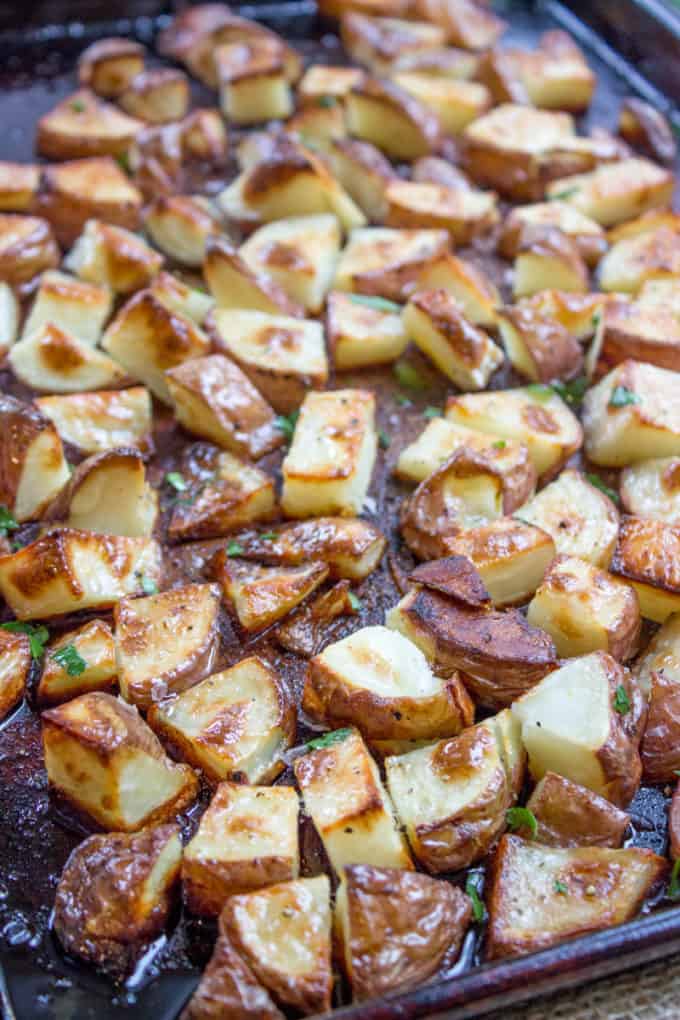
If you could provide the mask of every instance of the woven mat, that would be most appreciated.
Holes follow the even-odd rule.
[[[561,993],[542,1000],[538,1003],[495,1012],[489,1015],[488,1020],[680,1020],[680,957],[671,958],[622,975],[605,978],[591,985]]]

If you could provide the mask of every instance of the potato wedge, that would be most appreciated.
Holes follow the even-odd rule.
[[[59,262],[59,250],[49,223],[44,219],[34,216],[24,216],[2,213],[0,217],[0,273],[4,282],[17,289],[20,294],[29,292],[35,288],[35,281],[40,278],[40,274],[57,266]]]
[[[616,225],[651,210],[665,208],[670,205],[674,187],[673,175],[668,171],[647,160],[640,158],[631,158],[598,167],[589,173],[563,177],[550,183],[546,191],[549,198],[557,198],[568,203],[603,226],[608,227]]]
[[[345,867],[354,864],[371,864],[377,867],[413,868],[406,840],[398,828],[390,799],[383,786],[378,769],[358,732],[353,729],[342,729],[314,740],[308,753],[295,759],[293,769],[303,797],[306,812],[310,815],[321,838],[328,858],[335,873],[340,877]]]
[[[360,68],[312,63],[305,71],[297,86],[297,98],[299,103],[304,106],[314,106],[324,101],[326,97],[331,97],[339,101],[345,98],[351,87],[362,80],[364,73]]]
[[[586,293],[589,288],[588,270],[575,241],[557,228],[540,225],[529,224],[524,227],[518,243],[518,251],[514,264],[514,276],[513,293],[516,298],[526,297],[548,289],[555,289],[570,293]]]
[[[191,267],[200,267],[204,261],[207,239],[212,235],[222,233],[223,225],[208,199],[201,196],[172,195],[168,196],[161,195],[144,210],[144,227],[154,244],[166,255],[178,262]]]
[[[153,449],[151,410],[151,398],[148,390],[143,387],[132,387],[121,391],[107,391],[38,398],[35,403],[46,419],[53,422],[59,436],[85,453],[97,453],[120,447],[133,447],[148,455]],[[58,488],[68,479],[65,474]]]
[[[492,105],[491,93],[485,85],[476,81],[465,81],[425,74],[417,70],[398,70],[392,77],[395,83],[437,116],[444,132],[448,135],[458,136],[467,125],[486,112]]]
[[[441,27],[426,21],[406,20],[395,17],[372,17],[350,9],[340,19],[340,35],[344,48],[353,61],[369,68],[377,75],[387,75],[398,58],[407,54],[419,53],[445,44],[445,34]]]
[[[476,51],[485,50],[494,44],[507,28],[507,23],[499,17],[484,3],[477,3],[472,0],[417,0],[416,8],[420,16],[433,21],[445,30],[447,39],[451,44],[462,48]]]
[[[9,509],[18,523],[39,518],[69,479],[69,470],[59,433],[50,419],[36,407],[18,400],[8,394],[1,394],[0,399],[0,503]]]
[[[11,348],[7,361],[15,377],[34,391],[52,394],[62,394],[88,391],[101,388],[113,388],[123,385],[129,378],[121,364],[49,321],[27,334]]]
[[[398,180],[388,183],[384,192],[387,209],[385,221],[388,226],[414,228],[418,227],[447,230],[456,245],[468,244],[476,237],[488,232],[497,221],[496,199],[493,194],[460,187],[452,188],[434,183]]]
[[[441,141],[441,124],[437,115],[411,94],[394,83],[386,80],[366,77],[349,91],[345,100],[348,132],[354,137],[371,143],[391,158],[399,160],[412,160],[436,151]]]
[[[111,691],[117,683],[117,668],[113,635],[110,627],[104,620],[94,619],[81,627],[63,634],[48,647],[39,681],[36,690],[36,701],[41,708],[57,705],[91,691]]]
[[[221,1011],[237,1020],[247,1020],[254,1015],[260,1020],[284,1020],[284,1016],[275,1005],[265,988],[260,985],[252,971],[234,949],[228,938],[219,933],[212,955],[191,998],[181,1014],[181,1020],[215,1020],[215,1009]]]
[[[565,110],[576,113],[584,111],[590,105],[596,82],[596,76],[589,68],[583,53],[569,34],[560,30],[547,31],[539,38],[537,47],[531,51],[515,48],[503,50],[504,59],[509,63],[510,75],[519,82],[531,104],[541,109]]]
[[[140,71],[129,83],[124,92],[118,97],[118,101],[123,110],[131,116],[150,123],[161,124],[180,120],[187,114],[190,100],[190,85],[187,76],[178,69],[157,67]]]
[[[135,76],[144,69],[145,49],[140,43],[128,38],[110,37],[98,40],[82,51],[78,61],[78,76],[81,85],[89,88],[98,95],[107,98],[115,98],[122,94]]]
[[[353,231],[340,257],[333,286],[336,290],[358,292],[402,303],[411,291],[416,290],[424,268],[449,249],[449,237],[445,230],[413,230],[372,227]]]
[[[222,237],[210,236],[206,242],[203,270],[207,283],[219,309],[248,309],[274,315],[302,316],[305,311],[288,297],[284,290],[269,277],[256,274],[232,245]]]
[[[650,280],[644,283],[638,296],[631,300],[619,297],[608,302],[604,310],[604,332],[598,359],[598,372],[602,374],[618,364],[632,357],[644,362],[674,371],[680,370],[680,288],[675,278]]]
[[[546,847],[511,836],[504,836],[494,860],[491,886],[488,896],[490,920],[486,955],[489,960],[525,954],[547,948],[564,940],[623,923],[636,915],[648,894],[662,881],[668,870],[667,862],[649,850],[633,848],[619,850],[593,846],[567,849]]]
[[[501,301],[500,294],[489,276],[471,262],[446,252],[425,263],[417,279],[417,287],[411,289],[430,290],[444,290],[459,302],[464,316],[476,325],[484,327],[494,327],[496,322],[496,310]]]
[[[86,222],[84,230],[64,261],[64,266],[82,280],[107,287],[117,293],[128,294],[148,286],[161,269],[164,259],[137,235],[128,230],[93,219]]]
[[[680,269],[680,222],[674,214],[659,214],[658,221],[652,212],[631,223],[622,226],[631,228],[631,234],[616,235],[610,231],[611,247],[599,264],[598,271],[599,284],[603,291],[637,293],[646,282],[676,278]],[[637,232],[632,232],[634,225]]]
[[[468,82],[476,79],[481,81],[480,66],[480,56],[476,53],[452,46],[446,46],[403,54],[394,62],[391,69],[392,73],[411,73],[460,82]]]
[[[275,640],[279,646],[304,658],[311,658],[320,652],[329,641],[333,623],[339,617],[356,614],[357,610],[352,597],[349,582],[345,578],[304,605],[276,629]]]
[[[625,832],[629,823],[629,816],[607,800],[592,791],[554,772],[548,771],[538,783],[527,802],[527,808],[532,812],[537,823],[537,841],[546,845],[563,848],[593,846],[617,848],[622,845]],[[516,834],[527,836],[521,827]]]
[[[278,43],[269,39],[255,36],[248,42],[235,42],[222,44],[215,49],[213,57],[219,82],[221,110],[228,121],[241,125],[264,124],[272,120],[280,120],[289,117],[294,107],[293,98],[286,70],[285,51]]]
[[[182,862],[182,879],[184,900],[191,913],[207,916],[218,916],[229,896],[298,878],[299,868],[298,823],[299,804],[297,792],[290,786],[262,787],[224,782],[219,784],[195,834],[186,846]]]
[[[498,325],[508,359],[518,373],[535,383],[546,383],[556,379],[568,379],[577,375],[583,366],[583,356],[579,342],[559,321],[543,315],[534,307],[523,301],[514,306],[506,306],[498,312]]]
[[[87,89],[80,89],[65,98],[37,121],[36,150],[41,156],[54,160],[65,160],[91,157],[120,156],[126,152],[142,125],[141,121],[128,115]]]
[[[151,282],[149,288],[153,295],[170,309],[194,321],[198,326],[202,326],[215,303],[212,297],[205,292],[190,286],[176,276],[166,272],[160,272]]]
[[[76,160],[47,167],[44,171],[37,206],[40,213],[51,225],[58,242],[64,246],[71,246],[82,232],[89,219],[100,219],[110,224],[133,230],[139,226],[142,203],[142,195],[115,161],[111,158],[102,157]]]
[[[636,517],[623,516],[611,567],[611,572],[627,581],[637,592],[642,617],[662,624],[671,614],[680,610],[680,578],[678,574],[677,557],[680,546],[680,528],[660,521]]]
[[[32,657],[28,637],[20,633],[13,633],[4,629],[0,629],[0,722],[18,705],[26,692],[32,665]]]
[[[337,370],[341,371],[393,362],[403,353],[408,343],[408,336],[405,330],[399,307],[383,306],[382,302],[363,295],[347,294],[334,290],[327,298],[326,331],[329,350]]]
[[[490,606],[491,598],[471,560],[461,555],[455,555],[421,564],[409,574],[409,580],[449,596],[466,606],[477,608]]]
[[[522,235],[528,225],[555,228],[573,240],[581,256],[589,266],[595,265],[608,249],[605,231],[598,223],[566,202],[559,200],[548,201],[514,207],[505,218],[498,244],[500,253],[507,258],[515,258],[518,253]]]
[[[648,783],[672,783],[676,780],[680,766],[680,754],[678,750],[678,721],[680,710],[680,689],[676,677],[662,667],[659,671],[651,672],[649,699],[647,719],[640,750],[644,778]]]
[[[354,138],[333,139],[328,148],[328,158],[335,175],[347,192],[372,222],[383,223],[387,215],[386,189],[390,183],[398,179],[392,164],[374,144]]]
[[[507,440],[450,422],[445,418],[436,417],[430,420],[418,437],[401,451],[394,472],[401,480],[418,483],[422,482],[445,463],[454,453],[464,447],[484,455],[488,453],[494,457],[493,451],[504,450],[506,458],[512,456],[520,463],[526,460],[526,446],[514,440]]]
[[[306,599],[327,577],[328,569],[325,564],[313,561],[298,567],[270,567],[232,558],[228,550],[223,549],[216,554],[212,561],[213,575],[222,587],[225,603],[232,610],[242,628],[250,633],[260,631],[281,619]]]
[[[663,113],[651,104],[637,97],[624,98],[619,115],[618,132],[624,140],[650,158],[664,164],[670,165],[674,163],[677,151],[677,146],[671,127]]]
[[[653,673],[660,673],[675,683],[680,683],[680,615],[674,614],[669,616],[653,636],[646,647],[631,666],[631,670],[640,687],[647,698],[651,695]]]
[[[0,160],[0,211],[12,213],[29,213],[33,207],[38,192],[40,181],[40,167],[35,164],[13,163]]]
[[[91,692],[42,713],[42,733],[47,773],[50,785],[82,812],[108,831],[131,832],[172,817],[193,801],[198,793],[198,780],[192,769],[185,765],[173,763],[165,754],[160,743],[134,708],[107,693]]]

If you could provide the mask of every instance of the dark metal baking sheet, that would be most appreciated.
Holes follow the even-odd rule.
[[[172,929],[147,968],[140,968],[136,981],[117,989],[92,972],[64,959],[49,930],[50,910],[59,869],[79,837],[61,824],[47,795],[35,718],[24,708],[0,728],[0,961],[0,1006],[10,1020],[175,1020],[195,986],[210,945],[212,927],[183,919]],[[632,923],[518,960],[478,965],[478,940],[471,932],[455,967],[416,991],[353,1007],[341,1007],[334,1015],[345,1020],[405,1020],[426,1017],[466,1018],[680,951],[680,908],[661,906]],[[633,90],[660,106],[680,125],[680,116],[672,97],[680,95],[680,30],[674,15],[658,0],[564,0],[512,0],[496,5],[512,24],[506,41],[529,44],[545,29],[562,25],[577,35],[599,77],[595,100],[583,123],[614,128],[621,98]],[[51,0],[17,11],[17,5],[0,4],[0,159],[32,160],[34,120],[73,88],[73,61],[86,41],[110,34],[130,34],[149,44],[170,15],[172,5],[154,0],[134,0],[125,6],[130,15],[111,21],[107,0]],[[329,61],[338,48],[330,26],[316,20],[313,0],[289,0],[283,3],[251,4],[239,9],[248,16],[257,15],[309,52],[324,53]],[[632,844],[665,853],[667,792],[648,787],[634,801]],[[391,592],[383,577],[376,579],[368,600],[372,622],[377,622]],[[381,425],[395,414],[378,374],[363,377],[364,384],[379,387]],[[440,402],[445,388],[440,380],[422,399],[423,405]],[[411,420],[400,419],[400,427],[413,430],[421,423],[417,406]],[[394,496],[388,492],[385,510],[394,515]]]

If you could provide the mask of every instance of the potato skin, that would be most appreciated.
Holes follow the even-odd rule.
[[[651,688],[646,723],[640,749],[644,779],[650,783],[673,782],[680,767],[680,685],[670,676],[665,676],[663,669],[651,673]]]
[[[457,955],[472,913],[470,900],[455,886],[419,873],[361,865],[345,867],[344,877],[350,930],[345,935],[344,962],[352,988],[353,999],[360,1001],[398,990],[403,991],[424,982],[436,972],[444,957],[451,949]]]
[[[454,555],[419,565],[409,576],[409,580],[445,594],[466,605],[478,609],[491,603],[491,598],[471,560],[465,555]]]
[[[616,848],[620,846],[629,820],[628,815],[594,792],[553,772],[547,772],[536,787],[526,805],[533,813],[538,824],[537,841],[556,847],[601,846]],[[524,835],[519,829],[517,835]]]
[[[677,782],[669,811],[670,855],[676,861],[680,856],[680,782]]]
[[[197,989],[181,1015],[180,1020],[224,1020],[225,1016],[232,1020],[252,1020],[256,1017],[260,1020],[284,1020],[283,1015],[272,1001],[268,993],[258,982],[251,970],[234,949],[228,937],[220,932],[212,955],[203,973]]]

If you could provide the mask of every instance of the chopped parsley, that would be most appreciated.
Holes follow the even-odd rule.
[[[81,99],[74,99],[70,104],[71,110],[77,113],[81,113],[86,110],[86,106],[85,102]]]
[[[568,888],[566,884],[558,879],[554,879],[554,889],[555,893],[562,895],[568,895]]]
[[[362,601],[353,591],[348,592],[348,597],[350,605],[353,611],[357,612],[361,610],[362,606]]]
[[[586,376],[581,376],[567,382],[556,380],[551,383],[552,388],[569,406],[579,406],[582,402],[589,385],[589,381]]]
[[[19,524],[7,506],[1,503],[0,508],[0,537],[6,537],[9,532],[15,530],[19,527]]]
[[[142,575],[140,583],[143,591],[146,595],[154,595],[158,593],[158,586],[154,580],[145,575]]]
[[[263,533],[259,536],[261,540],[270,541],[275,541],[278,537],[278,533],[273,531],[269,531]]]
[[[399,385],[406,388],[416,390],[421,390],[425,388],[425,383],[422,377],[416,368],[406,361],[398,361],[393,366],[393,373]]]
[[[338,101],[336,97],[332,95],[322,95],[317,98],[317,106],[324,108],[331,108],[336,106]]]
[[[506,820],[508,827],[512,830],[528,827],[532,840],[536,837],[538,830],[538,826],[536,818],[532,811],[526,807],[516,806],[507,810],[506,815]]]
[[[441,408],[433,406],[427,406],[423,412],[423,417],[427,419],[431,419],[438,418],[443,416],[443,411]]]
[[[598,329],[601,319],[601,311],[599,310],[593,314],[591,321],[591,325],[594,331]]]
[[[563,190],[559,192],[553,193],[550,196],[550,200],[564,200],[568,199],[572,197],[580,191],[580,186],[575,186]]]
[[[51,658],[61,666],[69,676],[76,677],[81,675],[87,669],[87,664],[73,644],[67,644],[52,653]]]
[[[507,445],[507,441],[504,439],[500,439],[493,442],[492,447],[497,450],[501,450],[505,449]]]
[[[164,481],[178,492],[183,492],[187,490],[188,485],[181,473],[175,471],[166,473]]]
[[[227,545],[226,550],[227,556],[231,557],[235,557],[239,556],[243,554],[244,550],[243,546],[235,540],[231,540]]]
[[[31,655],[35,660],[41,658],[44,652],[44,647],[49,639],[49,630],[43,625],[37,625],[20,621],[11,621],[0,625],[1,628],[7,631],[17,633],[23,633],[28,637]]]
[[[586,478],[590,484],[601,491],[611,500],[616,504],[620,504],[620,498],[618,493],[601,480],[598,475],[591,473],[587,473]]]
[[[322,735],[307,742],[306,747],[309,750],[323,749],[345,740],[352,732],[350,728],[343,728]]]
[[[472,911],[475,922],[480,923],[486,918],[486,910],[485,905],[479,894],[479,890],[478,886],[480,877],[480,872],[470,872],[466,878],[465,891],[472,903]]]
[[[380,311],[396,314],[401,314],[401,306],[397,303],[381,297],[377,296],[358,294],[353,293],[348,296],[352,302],[358,304]]]
[[[675,860],[673,866],[669,883],[667,890],[667,895],[669,898],[674,900],[680,898],[680,858]]]
[[[640,397],[628,388],[622,385],[617,385],[613,389],[609,399],[608,405],[615,408],[619,408],[640,403]]]
[[[631,701],[623,685],[619,685],[616,690],[613,705],[615,711],[622,715],[627,714],[631,709]]]
[[[276,428],[278,428],[289,442],[292,440],[299,415],[299,411],[295,411],[288,416],[281,415],[277,416],[274,423]]]
[[[380,447],[384,449],[388,449],[391,443],[391,438],[389,434],[383,429],[378,429],[378,438]]]
[[[402,395],[396,395],[396,403],[402,407],[407,408],[412,406],[412,402],[409,398]]]
[[[532,397],[540,402],[547,402],[552,398],[555,392],[551,386],[543,383],[531,383],[526,388],[526,392]]]
[[[125,153],[120,153],[115,157],[117,162],[121,169],[126,173],[130,173],[130,166],[128,152],[123,152]]]

